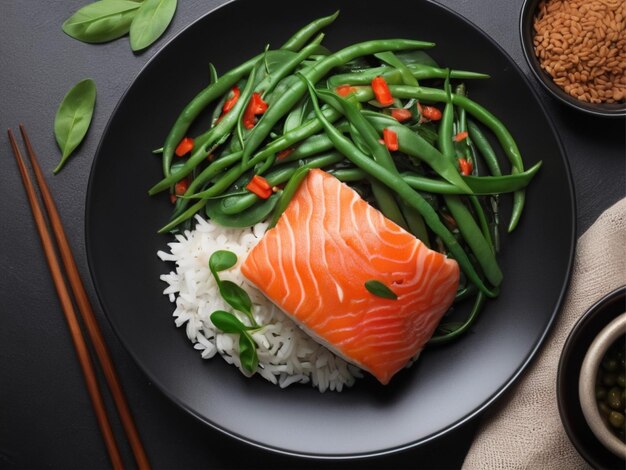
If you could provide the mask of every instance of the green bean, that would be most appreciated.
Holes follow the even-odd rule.
[[[385,186],[375,179],[371,178],[370,181],[371,190],[379,210],[386,218],[392,221],[404,229],[408,231],[409,228],[406,222],[398,204],[394,197],[393,192],[391,191]]]
[[[317,126],[321,126],[318,119],[313,119],[277,139],[260,151],[245,165],[238,165],[230,169],[217,181],[209,188],[199,193],[192,194],[188,190],[184,196],[191,198],[209,198],[217,196],[225,191],[246,171],[254,167],[258,163],[264,160],[274,153],[288,148],[304,138],[319,130]],[[325,112],[329,120],[336,120],[341,114],[331,109],[326,109]],[[242,152],[238,152],[236,158],[240,158]]]
[[[350,140],[345,137],[326,120],[320,110],[313,85],[303,77],[304,83],[308,88],[317,117],[322,123],[326,132],[333,141],[338,151],[345,155],[348,159],[358,167],[366,171],[371,175],[396,192],[406,203],[420,212],[429,228],[441,238],[459,264],[461,268],[469,279],[476,284],[478,288],[491,298],[496,295],[495,291],[488,288],[478,275],[467,256],[455,238],[442,223],[434,210],[425,199],[411,188],[399,177],[375,162],[358,150]]]
[[[316,134],[308,138],[297,145],[291,153],[280,161],[283,163],[289,162],[314,155],[318,153],[332,149],[333,147],[332,141],[324,134]]]
[[[285,158],[282,162],[291,161],[295,159],[301,158],[304,153],[309,152],[307,156],[312,154],[313,149],[306,147],[300,150],[300,146],[312,144],[307,140],[315,138],[314,133],[319,131],[322,127],[318,119],[314,118],[297,127],[277,138],[266,146],[253,157],[249,162],[253,165],[266,158],[273,153],[279,152],[295,145],[301,142],[289,156]],[[329,121],[334,122],[342,115],[339,112],[331,108],[327,108],[322,111]],[[315,153],[322,151],[319,146]],[[331,148],[329,145],[325,150]]]
[[[494,251],[469,211],[458,196],[450,195],[445,195],[444,199],[451,214],[454,218],[461,233],[470,248],[476,257],[487,279],[492,285],[497,287],[502,282],[502,273],[497,264]]]
[[[452,103],[463,108],[479,121],[485,125],[494,133],[504,150],[512,166],[512,173],[519,173],[524,171],[522,158],[516,143],[511,134],[500,120],[482,106],[465,97],[452,94]],[[445,91],[431,88],[421,87],[411,87],[390,85],[390,90],[394,97],[399,97],[414,98],[442,102],[447,100]],[[508,228],[509,233],[513,231],[519,222],[523,210],[525,199],[525,194],[523,190],[519,190],[514,193],[514,200],[512,213]]]
[[[226,73],[215,82],[207,87],[194,97],[185,107],[175,122],[166,138],[163,148],[163,173],[166,178],[171,175],[170,168],[175,149],[179,142],[186,134],[192,123],[197,117],[211,102],[220,97],[230,90],[234,85],[244,77],[249,74],[262,55],[259,54]]]
[[[358,168],[342,168],[338,169],[333,169],[328,171],[338,179],[343,182],[352,182],[361,181],[367,178],[367,174],[362,170]]]
[[[285,163],[317,154],[333,147],[325,136],[311,135],[322,128],[318,119],[316,118],[308,121],[302,125],[279,137],[267,145],[260,151],[245,165],[236,168],[232,174],[239,172],[232,182],[244,172],[252,168],[260,162],[270,157],[276,153],[291,147],[304,140],[289,156],[280,161]],[[323,111],[329,121],[334,122],[341,114],[329,107]],[[200,197],[204,196],[209,197],[214,196],[213,191],[210,191],[205,194],[201,193],[194,195]],[[240,159],[243,152],[239,151],[232,154],[232,158]],[[220,160],[226,158],[222,156]]]
[[[476,286],[472,284],[469,284],[464,287],[458,290],[455,297],[455,302],[458,302],[463,300],[467,298],[471,295],[476,293],[478,291],[477,290]]]
[[[271,72],[267,72],[267,76],[257,84],[255,84],[255,89],[260,91],[262,99],[267,99],[267,95],[272,93],[278,83],[282,80],[310,55],[324,38],[324,34],[320,33],[313,41],[296,54],[286,60],[283,61],[281,65]],[[239,138],[240,145],[232,148],[233,151],[240,150],[243,146],[243,136]],[[238,118],[238,129],[241,129],[242,120]],[[272,51],[275,53],[287,53],[288,51]],[[201,142],[205,142],[200,136]],[[237,133],[242,134],[243,130]]]
[[[426,163],[440,176],[450,183],[456,186],[460,192],[470,194],[471,190],[458,171],[448,158],[446,158],[434,147],[429,144],[426,140],[416,133],[391,118],[388,120],[378,118],[372,115],[376,113],[362,112],[380,133],[385,128],[397,133],[398,139],[399,151]]]
[[[471,138],[469,137],[464,138],[457,142],[456,139],[454,145],[457,157],[458,158],[465,158],[473,163],[473,173],[478,173],[478,163],[474,157],[474,153]],[[458,106],[457,113],[455,136],[461,133],[468,132],[466,110]],[[464,83],[462,83],[456,86],[455,92],[457,95],[466,96],[466,89]]]
[[[487,243],[491,249],[494,254],[496,253],[488,222],[485,213],[481,204],[478,198],[473,195],[468,196],[468,197],[476,215],[476,219],[478,220],[478,224]]]
[[[475,195],[493,195],[517,191],[526,187],[542,166],[542,162],[539,162],[522,173],[500,176],[462,176],[464,181],[470,189],[471,193]],[[402,176],[407,183],[416,190],[430,192],[438,194],[464,194],[459,188],[444,181],[429,178],[413,174],[403,173]]]
[[[256,74],[257,67],[253,67],[247,80],[246,85],[235,105],[211,131],[210,135],[202,145],[196,145],[190,158],[186,161],[181,170],[165,178],[148,190],[149,195],[153,195],[168,188],[189,174],[200,162],[204,160],[210,152],[207,147],[217,142],[229,132],[236,123],[241,112],[243,112],[248,101],[253,92],[254,86],[254,78]]]
[[[487,166],[491,174],[498,177],[502,174],[496,154],[488,140],[476,123],[469,119],[467,123],[469,135],[472,144],[478,148],[478,152]],[[492,207],[493,219],[492,235],[496,252],[498,252],[500,247],[499,220],[499,195],[495,194],[490,201]]]
[[[284,61],[281,66],[277,67],[272,73],[268,72],[266,77],[258,84],[257,89],[261,91],[261,96],[265,99],[274,89],[280,81],[281,81],[315,51],[316,47],[321,43],[324,37],[324,33],[319,33],[312,41],[312,42],[290,58]],[[280,50],[275,52],[281,52]]]
[[[212,146],[221,144],[228,135],[233,126],[237,125],[237,135],[243,143],[242,118],[248,100],[252,93],[253,87],[270,92],[280,80],[296,66],[311,52],[313,47],[324,37],[321,33],[314,41],[292,57],[281,64],[273,73],[256,84],[254,80],[258,66],[253,69],[242,93],[234,108],[221,119],[217,125],[197,138],[195,148],[182,173],[177,173],[178,180],[173,174],[163,180],[149,190],[154,193],[164,190],[181,179],[193,170],[210,153]],[[233,151],[242,148],[235,145]],[[272,51],[278,53],[282,51]]]
[[[343,84],[354,85],[369,85],[374,77],[379,76],[384,77],[388,84],[401,84],[402,80],[402,75],[399,70],[390,67],[382,66],[349,73],[336,74],[329,78],[327,82],[330,89]],[[407,66],[414,78],[418,80],[440,78],[446,78],[447,74],[447,69],[443,69],[427,65],[419,64],[408,64]],[[473,72],[450,69],[450,78],[455,79],[482,79],[489,78],[489,75]]]
[[[302,167],[296,170],[287,182],[277,205],[274,210],[272,218],[268,227],[268,229],[273,228],[282,214],[286,209],[293,198],[297,190],[310,171],[310,168]]]
[[[299,30],[281,46],[281,49],[296,51],[300,50],[305,45],[308,40],[324,28],[334,22],[339,15],[339,11],[337,11],[329,16],[318,18]]]
[[[165,226],[158,230],[158,233],[166,233],[171,231],[176,228],[180,224],[194,216],[201,208],[205,206],[207,200],[200,200],[194,204],[182,213],[175,217],[167,224]]]
[[[446,101],[438,132],[438,144],[439,150],[456,168],[458,164],[457,162],[453,139],[454,106],[452,102],[450,89],[449,76],[446,78],[445,85]]]
[[[292,165],[285,165],[280,167],[272,172],[267,174],[265,177],[270,186],[275,186],[284,183],[289,180],[294,173],[299,168],[305,168],[309,169],[316,168],[320,168],[337,163],[343,160],[343,156],[337,152],[332,152],[325,155],[313,158],[305,163]],[[243,196],[234,196],[225,198],[220,201],[221,211],[225,214],[236,214],[248,208],[258,201],[259,197],[252,193],[248,193]]]
[[[212,85],[216,83],[219,77],[217,71],[215,67],[212,63],[209,63],[209,74],[210,78],[209,81],[209,85]]]
[[[259,168],[255,170],[255,174],[260,175],[262,175],[272,167],[276,161],[277,157],[276,153],[274,153],[268,157],[262,164],[258,164],[261,166]]]
[[[195,96],[185,107],[176,120],[166,138],[163,148],[163,173],[165,178],[170,175],[170,168],[175,148],[187,132],[192,123],[209,104],[229,91],[237,82],[250,73],[253,68],[263,54],[259,54],[226,73],[216,81],[208,86]],[[299,30],[288,40],[283,44],[282,48],[291,51],[297,51],[312,37],[337,18],[338,12],[335,14],[315,20]]]
[[[377,40],[360,43],[349,46],[325,58],[309,69],[302,71],[302,75],[313,83],[318,81],[334,68],[355,58],[387,50],[400,50],[433,47],[434,43],[397,39],[395,40]],[[243,158],[244,164],[268,135],[279,120],[283,116],[296,104],[306,91],[306,85],[300,82],[296,82],[291,89],[276,100],[262,116],[250,133],[247,140]]]
[[[417,238],[430,248],[430,240],[424,219],[416,209],[406,204],[402,201],[399,202],[400,209],[407,223],[410,232]]]
[[[473,208],[480,228],[487,244],[495,255],[496,252],[490,230],[484,210],[478,198],[474,195],[467,196]],[[472,153],[471,141],[469,136],[454,145],[457,155],[460,154],[460,158],[465,158],[469,160]],[[467,132],[467,122],[465,109],[459,107],[458,112],[458,118],[456,122],[456,133]],[[457,96],[466,96],[466,90],[464,84],[459,84],[455,91]],[[475,175],[478,170],[478,162],[473,158],[473,167],[472,171]]]
[[[173,215],[173,219],[176,217],[186,209],[189,201],[189,196],[193,194],[200,187],[226,169],[235,163],[240,160],[242,151],[237,153],[226,155],[215,160],[194,178],[189,185],[188,188],[182,197],[178,198]]]
[[[472,308],[468,317],[460,326],[449,332],[441,335],[436,335],[430,338],[428,342],[429,345],[439,345],[448,343],[467,331],[473,324],[484,305],[486,298],[483,292],[478,292]]]
[[[467,122],[469,136],[478,149],[486,164],[491,174],[495,176],[499,176],[502,174],[496,154],[491,145],[476,123],[469,119]]]

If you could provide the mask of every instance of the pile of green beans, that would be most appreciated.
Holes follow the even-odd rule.
[[[172,218],[159,232],[174,232],[188,227],[194,215],[200,212],[222,226],[245,228],[267,219],[273,227],[311,168],[322,168],[354,188],[365,200],[430,247],[458,261],[462,274],[455,304],[474,299],[469,315],[461,321],[444,320],[430,343],[447,343],[469,330],[487,299],[497,296],[504,276],[496,260],[500,245],[500,195],[512,193],[513,208],[507,231],[513,231],[520,221],[525,203],[525,189],[539,170],[541,161],[526,170],[514,137],[494,114],[468,97],[466,81],[489,79],[485,73],[441,68],[424,50],[434,47],[434,43],[404,39],[367,40],[332,53],[321,44],[325,35],[320,31],[337,19],[337,13],[308,23],[278,49],[266,49],[219,78],[212,67],[212,82],[197,94],[176,119],[160,151],[164,177],[149,190],[150,195],[168,191],[176,196]],[[268,104],[251,129],[244,128],[243,115],[255,92]],[[274,192],[265,200],[245,188],[255,174],[264,177]],[[393,99],[391,106],[380,105],[371,81],[377,77],[384,77]],[[179,142],[186,137],[194,137],[193,151],[179,159],[174,157]],[[203,115],[211,116],[209,127],[196,137],[189,135],[191,127]],[[227,113],[221,111],[235,85],[241,92],[238,100]],[[398,150],[383,144],[383,132],[397,135]],[[425,106],[438,107],[442,119],[433,114],[424,112]],[[174,190],[185,180],[186,191]],[[501,161],[508,161],[508,174],[501,165]]]

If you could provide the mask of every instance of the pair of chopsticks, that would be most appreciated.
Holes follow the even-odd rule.
[[[20,130],[41,195],[72,293],[110,391],[122,425],[138,466],[141,470],[150,468],[149,462],[141,441],[103,336],[94,314],[67,240],[57,209],[37,160],[24,126],[20,124]],[[12,131],[8,129],[8,136],[15,156],[52,276],[71,335],[94,410],[113,468],[117,470],[124,467],[120,451],[116,443],[102,395],[100,391],[94,366],[78,321],[70,293],[66,285],[50,231],[23,158]]]

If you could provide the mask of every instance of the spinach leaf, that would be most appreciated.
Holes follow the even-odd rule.
[[[379,297],[395,300],[397,300],[397,296],[391,289],[381,282],[376,280],[370,280],[365,282],[365,288],[371,293]]]
[[[100,0],[82,7],[63,23],[62,30],[67,34],[75,39],[89,43],[101,43],[116,39],[128,33],[132,22],[141,4],[130,0]]]
[[[92,79],[86,79],[79,82],[66,94],[57,111],[54,123],[54,132],[57,143],[62,152],[62,159],[54,170],[55,175],[61,169],[67,159],[84,138],[90,125],[95,105],[96,95],[96,86]]]
[[[254,372],[257,367],[259,362],[255,343],[251,336],[247,332],[240,334],[239,343],[239,352],[241,363],[244,368],[250,372]]]
[[[177,0],[145,0],[140,6],[138,11],[130,26],[130,43],[133,51],[138,51],[144,49],[153,43],[162,35],[169,25],[174,15],[177,5]]]

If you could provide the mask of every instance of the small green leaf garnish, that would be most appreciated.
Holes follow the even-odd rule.
[[[245,290],[238,285],[228,280],[221,280],[219,287],[220,293],[226,302],[233,308],[246,314],[252,319],[251,315],[252,305],[251,299]]]
[[[229,312],[219,310],[212,313],[210,317],[212,323],[218,328],[224,332],[227,333],[237,334],[246,331],[246,327],[236,316]]]
[[[86,5],[78,10],[62,24],[62,30],[73,38],[88,43],[102,43],[116,39],[128,33],[132,22],[141,4],[130,0],[100,0]]]
[[[146,48],[156,41],[165,31],[169,25],[174,15],[177,5],[177,0],[145,0],[141,5],[137,13],[130,26],[130,43],[133,51],[138,51]]]
[[[67,159],[84,138],[90,125],[95,105],[96,95],[96,87],[94,81],[90,79],[86,79],[79,82],[66,94],[57,111],[54,123],[54,132],[56,141],[62,153],[62,157],[58,165],[53,171],[56,174],[62,167]]]
[[[397,296],[391,289],[381,282],[376,280],[370,280],[365,282],[365,288],[371,293],[379,297],[395,300],[397,300]]]
[[[239,350],[240,360],[243,367],[250,372],[254,372],[257,368],[259,362],[255,343],[251,336],[247,332],[243,332],[239,338]]]
[[[258,365],[257,345],[248,331],[249,327],[246,327],[234,314],[224,311],[219,310],[212,313],[210,317],[213,324],[225,333],[235,334],[239,334],[239,351],[241,363],[243,368],[250,372],[255,372]]]
[[[233,252],[225,250],[218,250],[213,253],[210,257],[209,262],[209,267],[212,273],[216,276],[216,273],[232,268],[236,264],[237,260],[237,256]]]
[[[237,256],[232,252],[225,250],[218,250],[212,254],[209,260],[209,267],[215,279],[222,297],[231,307],[246,314],[254,328],[259,327],[256,322],[252,313],[252,302],[246,291],[238,285],[229,280],[221,280],[218,274],[221,271],[232,268],[237,263]]]

